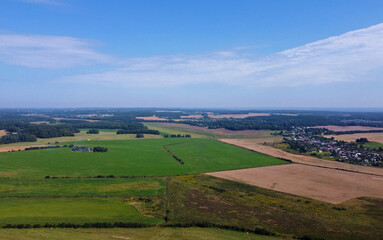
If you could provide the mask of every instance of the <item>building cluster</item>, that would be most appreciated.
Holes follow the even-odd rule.
[[[322,136],[330,131],[326,129],[318,129],[303,127],[293,127],[290,131],[286,131],[282,133],[285,143],[288,143],[290,148],[300,152],[301,153],[310,153],[314,156],[323,153],[329,153],[331,158],[337,161],[361,165],[383,167],[383,155],[381,149],[373,149],[365,147],[361,144],[355,143],[354,142],[350,143],[343,141],[338,141],[333,138],[327,138]]]

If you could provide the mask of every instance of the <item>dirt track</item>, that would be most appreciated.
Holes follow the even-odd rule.
[[[333,203],[339,203],[354,198],[366,196],[383,198],[383,177],[356,173],[323,168],[298,164],[288,164],[287,165],[271,166],[239,170],[216,172],[207,174],[212,176],[246,183],[264,188],[296,195],[318,200]]]
[[[20,151],[18,150],[22,151],[29,147],[42,147],[51,146],[49,145],[29,145],[27,146],[17,146],[1,147],[0,145],[0,152],[8,152],[13,150],[14,151]]]
[[[313,157],[293,154],[271,147],[259,144],[255,140],[251,139],[219,139],[220,141],[252,150],[258,152],[275,157],[280,158],[286,159],[296,163],[314,166],[325,168],[337,169],[354,172],[376,175],[383,176],[383,168],[366,167],[333,161],[323,160]]]

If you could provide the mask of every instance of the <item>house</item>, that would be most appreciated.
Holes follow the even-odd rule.
[[[75,146],[71,149],[74,151],[79,152],[91,152],[91,149],[89,147],[85,146]]]

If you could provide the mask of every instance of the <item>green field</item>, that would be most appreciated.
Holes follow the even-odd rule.
[[[52,149],[12,152],[0,153],[0,177],[17,178],[42,178],[48,175],[58,177],[82,177],[102,175],[129,176],[164,176],[206,172],[264,166],[268,165],[285,164],[285,161],[220,142],[210,139],[149,139],[145,140],[109,141],[89,141],[85,143],[90,147],[101,146],[109,148],[108,153],[78,152],[74,152],[67,148]],[[168,148],[184,161],[183,165],[179,163],[167,152],[162,147],[168,144]]]
[[[383,144],[382,143],[374,142],[368,142],[364,144],[363,145],[363,146],[368,148],[375,149],[383,148]]]
[[[162,223],[161,219],[143,216],[133,206],[129,205],[118,199],[104,198],[0,198],[0,225],[13,224],[42,224],[49,223],[53,224],[62,223],[72,223],[77,224],[103,222],[133,222],[153,224]]]
[[[97,179],[0,179],[0,197],[32,197],[36,196],[41,197],[54,197],[89,196],[129,196],[134,195],[138,196],[145,195],[159,195],[163,193],[163,180],[159,178],[141,178],[137,179],[115,178],[100,179],[96,178]]]
[[[281,240],[285,238],[263,236],[226,230],[216,229],[194,228],[157,228],[131,229],[123,229],[119,228],[113,229],[0,229],[0,239],[5,240],[38,240],[42,239],[59,240],[65,239],[88,240],[102,240],[121,239],[138,240],[145,239],[188,240],[198,240],[202,239],[219,240]]]

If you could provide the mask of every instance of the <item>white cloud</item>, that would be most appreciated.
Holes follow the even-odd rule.
[[[365,80],[366,76],[380,78],[375,72],[383,69],[383,23],[371,27],[350,32],[341,35],[318,41],[271,55],[261,59],[253,59],[244,54],[236,52],[223,52],[194,56],[164,56],[126,60],[125,66],[108,72],[71,76],[60,79],[66,81],[114,84],[126,86],[165,86],[191,83],[210,82],[251,86],[289,86],[311,84],[322,84],[331,82]]]
[[[110,56],[97,52],[90,41],[70,37],[25,35],[0,35],[0,61],[9,64],[40,68],[53,68],[70,67],[103,63],[108,63],[116,68],[110,71],[62,77],[60,81],[95,83],[122,86],[158,87],[196,83],[219,83],[246,86],[291,86],[311,84],[321,84],[344,81],[364,81],[380,79],[383,68],[383,23],[371,27],[350,32],[311,43],[264,57],[256,59],[249,56],[244,49],[232,51],[224,51],[207,54],[162,56],[144,58],[116,59]]]
[[[54,0],[20,0],[23,2],[35,4],[39,4],[54,5],[58,6],[60,5],[64,5],[64,3],[60,1]]]
[[[72,67],[84,65],[88,65],[98,63],[112,62],[112,57],[98,52],[91,48],[93,44],[89,41],[70,37],[60,36],[21,35],[4,34],[0,34],[0,62],[8,64],[37,68],[59,68]]]

